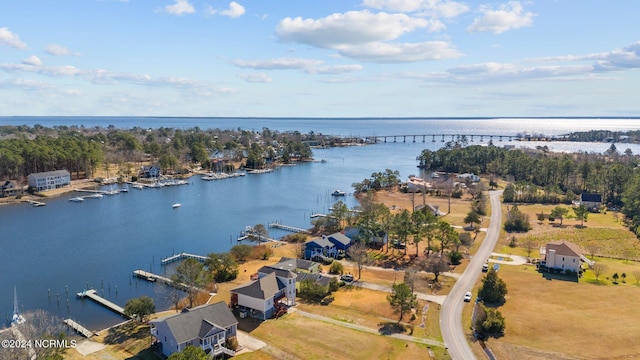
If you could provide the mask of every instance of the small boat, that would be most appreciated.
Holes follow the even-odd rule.
[[[181,207],[181,204],[179,203],[174,203],[172,206],[172,208],[177,208]]]
[[[19,309],[17,299],[17,291],[15,285],[14,288],[14,310],[12,318],[12,322],[11,322],[13,326],[17,325],[24,324],[26,320],[25,319],[19,312]]]
[[[120,189],[120,192],[124,192],[127,193],[129,191],[128,187],[124,187]]]
[[[103,195],[99,193],[94,193],[96,194],[93,194],[87,197],[94,198],[103,198]]]
[[[75,198],[70,198],[69,201],[76,202],[80,202],[84,201],[84,198],[82,197],[73,197]]]
[[[335,189],[337,190],[335,190],[330,194],[333,196],[345,196],[346,194],[346,192],[341,190]]]

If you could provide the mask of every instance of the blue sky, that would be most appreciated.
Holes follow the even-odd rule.
[[[636,25],[640,7],[638,0],[598,1],[587,0],[505,1],[492,2],[429,0],[239,0],[235,1],[207,0],[0,0],[0,115],[215,116],[317,117],[369,117],[580,116],[640,116],[640,26]]]

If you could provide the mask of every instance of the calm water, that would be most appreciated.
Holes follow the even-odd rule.
[[[271,173],[207,182],[194,177],[191,185],[140,190],[130,189],[129,193],[76,203],[67,200],[75,194],[46,201],[48,206],[37,208],[26,205],[0,206],[0,321],[10,317],[13,307],[13,286],[17,286],[20,305],[24,310],[42,308],[65,318],[70,317],[95,330],[117,323],[122,319],[88,300],[76,300],[75,293],[87,287],[96,289],[107,298],[123,306],[127,299],[142,295],[154,296],[158,308],[170,307],[164,299],[164,286],[130,278],[134,269],[150,270],[162,274],[168,271],[160,265],[160,259],[182,251],[200,254],[228,251],[244,226],[275,221],[298,227],[310,227],[310,213],[327,212],[334,200],[329,193],[337,188],[352,192],[351,184],[386,168],[400,171],[402,179],[417,172],[415,157],[425,148],[434,150],[443,145],[441,141],[413,142],[314,150],[315,159],[327,159],[326,163],[308,163],[281,168]],[[256,129],[268,128],[282,131],[295,130],[347,135],[422,134],[490,134],[513,135],[524,131],[554,135],[571,131],[606,128],[623,130],[640,128],[640,120],[577,121],[571,123],[537,119],[538,124],[520,119],[510,120],[324,120],[234,119],[225,121],[221,119],[129,118],[52,118],[0,118],[0,124],[21,124],[106,126],[112,124],[118,127],[209,127]],[[601,152],[608,148],[609,144],[543,143],[557,151],[579,150]],[[640,153],[639,146],[617,145],[620,152],[629,146],[634,153]],[[352,195],[342,198],[350,207],[357,205]],[[285,232],[270,230],[271,237],[281,237]],[[174,210],[170,205],[179,201],[183,207]],[[493,140],[498,145],[510,143]]]

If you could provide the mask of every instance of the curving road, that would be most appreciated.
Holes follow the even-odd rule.
[[[486,236],[481,246],[473,257],[465,271],[457,281],[444,301],[441,308],[440,319],[440,327],[444,342],[452,359],[468,360],[475,358],[465,334],[465,330],[462,325],[462,310],[466,303],[463,300],[464,295],[467,291],[471,291],[474,285],[481,273],[481,267],[485,260],[489,257],[496,245],[500,232],[502,220],[502,215],[500,203],[500,196],[503,191],[490,191],[491,215],[490,220],[490,224],[487,230]]]

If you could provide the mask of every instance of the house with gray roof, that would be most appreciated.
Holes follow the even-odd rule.
[[[338,232],[327,236],[323,236],[323,238],[325,238],[331,242],[332,243],[333,243],[337,250],[340,251],[346,252],[349,248],[351,245],[351,239],[343,234]]]
[[[296,274],[291,271],[265,266],[258,271],[258,279],[242,285],[230,290],[231,296],[231,306],[239,308],[241,317],[248,314],[249,316],[265,320],[286,311],[286,307],[295,305],[296,289]]]
[[[186,309],[181,313],[150,321],[150,331],[155,340],[159,345],[163,355],[168,356],[174,353],[182,351],[186,347],[190,345],[202,348],[208,354],[213,357],[224,354],[231,356],[235,355],[234,351],[225,347],[226,340],[236,336],[238,322],[233,314],[224,301],[218,303],[203,305],[190,309]]]
[[[277,264],[271,265],[274,266],[284,268],[291,270],[297,273],[319,273],[321,269],[320,268],[320,264],[316,262],[308,260],[295,258],[282,257]]]
[[[36,189],[36,191],[43,191],[55,189],[62,187],[69,186],[71,181],[70,173],[66,170],[55,170],[57,171],[52,171],[37,173],[33,173],[28,175],[28,185],[31,187]]]

